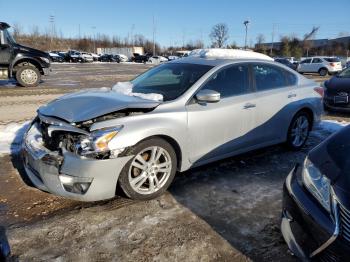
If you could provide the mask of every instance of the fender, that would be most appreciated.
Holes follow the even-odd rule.
[[[43,67],[47,67],[43,61],[42,61],[38,58],[31,56],[27,55],[17,54],[10,64],[9,69],[9,75],[12,75],[13,73],[13,69],[16,64],[23,62],[27,62],[31,63],[38,68],[38,70],[42,73],[43,70],[42,69]]]

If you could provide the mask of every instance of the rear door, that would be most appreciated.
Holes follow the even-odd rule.
[[[306,72],[310,72],[311,68],[311,63],[312,59],[303,59],[305,60],[301,61],[298,67],[298,71],[303,73]]]
[[[235,151],[242,150],[248,146],[249,142],[247,137],[254,126],[255,105],[251,102],[254,100],[255,95],[252,91],[249,73],[250,69],[248,64],[235,64],[226,67],[213,74],[209,79],[200,89],[205,89],[214,90],[220,93],[221,97],[220,101],[216,103],[197,103],[194,98],[187,106],[188,116],[189,140],[190,149],[190,161],[195,164],[223,157],[233,153]]]
[[[323,67],[323,63],[322,59],[318,58],[313,58],[311,63],[310,66],[310,71],[308,72],[312,72],[314,73],[318,72],[321,67]]]
[[[254,103],[256,106],[256,111],[254,137],[254,143],[257,145],[261,145],[275,143],[279,142],[284,139],[289,125],[289,121],[293,106],[293,102],[298,99],[296,84],[297,84],[297,77],[292,73],[276,65],[264,63],[254,63],[252,66],[252,71],[256,92],[256,99]]]

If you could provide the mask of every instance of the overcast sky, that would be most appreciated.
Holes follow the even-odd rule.
[[[125,37],[129,35],[142,34],[151,39],[153,31],[153,15],[155,19],[156,35],[156,41],[163,45],[181,45],[183,41],[198,40],[202,39],[206,44],[210,43],[209,35],[211,27],[217,23],[223,22],[228,25],[230,37],[228,43],[236,42],[239,46],[244,44],[244,28],[243,21],[247,19],[251,20],[248,37],[248,43],[255,43],[257,35],[261,33],[265,36],[266,41],[271,41],[273,27],[275,27],[275,39],[279,40],[280,36],[294,34],[301,37],[314,26],[321,26],[316,38],[335,38],[341,33],[350,34],[350,0],[340,0],[332,2],[305,0],[284,1],[280,0],[253,0],[247,1],[213,0],[149,0],[145,1],[137,0],[122,1],[114,0],[80,0],[75,1],[61,0],[39,0],[17,1],[0,0],[1,19],[11,24],[18,23],[27,32],[35,26],[39,26],[40,30],[44,31],[50,28],[49,16],[53,14],[56,30],[62,32],[65,37],[77,37],[80,29],[81,36],[91,36],[95,33],[101,33]]]

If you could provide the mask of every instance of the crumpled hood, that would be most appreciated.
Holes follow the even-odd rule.
[[[38,111],[41,115],[56,117],[72,123],[86,121],[97,117],[128,108],[133,109],[151,109],[156,107],[161,103],[155,101],[143,99],[138,97],[128,96],[109,90],[102,90],[97,90],[83,91],[71,94],[65,95],[39,108]]]

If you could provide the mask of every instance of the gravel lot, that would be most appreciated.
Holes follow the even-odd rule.
[[[279,231],[282,187],[285,178],[295,163],[302,160],[308,151],[330,134],[325,131],[315,130],[303,150],[299,152],[292,152],[279,145],[228,159],[178,174],[168,193],[156,200],[144,202],[136,202],[120,197],[107,201],[95,203],[82,203],[53,196],[28,186],[16,155],[0,155],[0,224],[6,232],[15,255],[24,261],[78,261],[97,261],[110,260],[133,261],[248,261],[295,261],[288,251]],[[61,64],[53,65],[53,75],[43,78],[43,83],[37,88],[19,88],[12,82],[0,81],[0,126],[14,122],[21,123],[33,117],[37,108],[62,94],[88,88],[111,86],[118,81],[125,81],[148,69],[150,65],[120,64],[104,64]],[[347,115],[329,114],[324,118],[350,121]],[[326,79],[308,75],[320,83]]]

